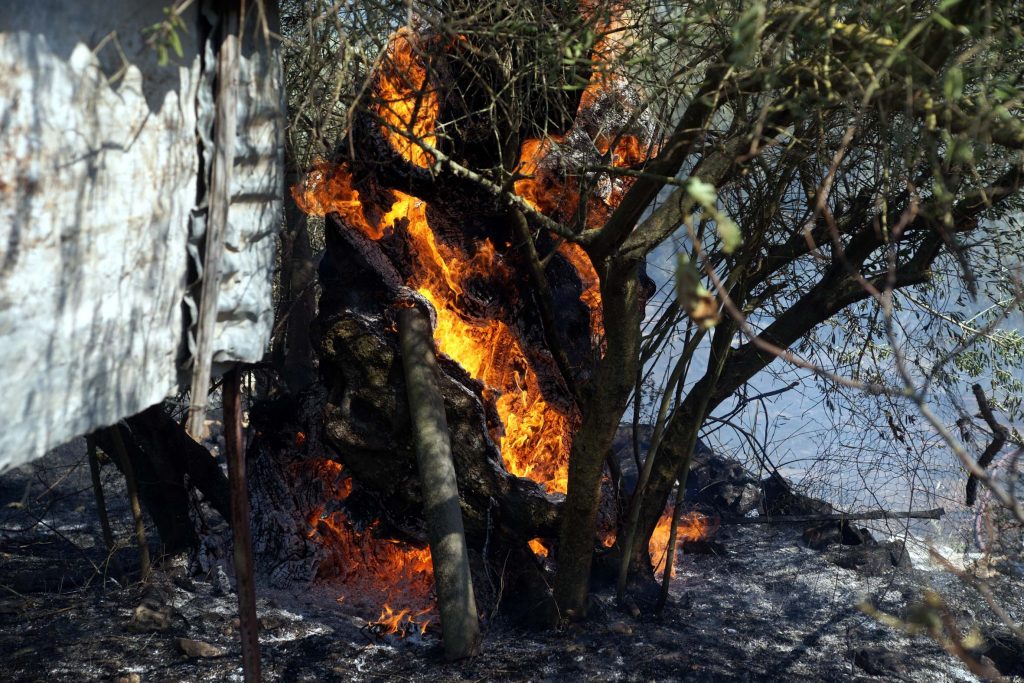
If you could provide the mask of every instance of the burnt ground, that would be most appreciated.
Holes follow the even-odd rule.
[[[375,637],[362,618],[336,602],[329,587],[296,586],[294,591],[259,591],[265,681],[474,680],[758,681],[762,680],[973,681],[977,678],[926,635],[910,636],[867,615],[856,606],[865,598],[886,612],[921,621],[920,598],[929,587],[941,593],[962,632],[981,631],[990,657],[1014,680],[1024,680],[1024,658],[977,593],[948,572],[928,566],[923,553],[915,553],[915,570],[888,570],[873,578],[835,564],[839,550],[814,551],[800,542],[800,529],[751,525],[721,529],[709,554],[686,554],[672,588],[673,600],[661,618],[631,618],[615,609],[610,591],[598,592],[594,620],[559,631],[537,631],[518,628],[497,618],[486,622],[483,655],[463,663],[444,664],[436,631],[402,640]],[[134,571],[135,551],[127,546],[108,558],[99,529],[81,440],[0,479],[0,681],[194,681],[241,680],[235,600],[228,577],[216,562],[217,544],[210,544],[204,563],[179,562],[160,568],[146,587],[120,578]],[[128,545],[132,537],[123,485],[111,465],[103,473],[116,538]],[[1024,617],[1024,580],[1000,573],[990,579],[997,598],[1018,624]]]

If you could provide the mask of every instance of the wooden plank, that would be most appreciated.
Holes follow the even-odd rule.
[[[199,442],[205,435],[205,420],[210,382],[221,268],[230,207],[232,171],[237,124],[237,99],[239,44],[239,9],[236,3],[230,2],[223,6],[221,43],[217,56],[217,95],[215,121],[215,149],[211,174],[209,209],[199,306],[199,319],[196,329],[196,348],[194,352],[188,427],[189,433]]]

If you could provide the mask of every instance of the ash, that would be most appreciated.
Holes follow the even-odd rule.
[[[963,632],[978,630],[986,642],[978,647],[1012,680],[1024,680],[1021,650],[978,595],[955,576],[928,563],[924,545],[906,538],[914,566],[870,576],[838,566],[835,547],[820,551],[806,547],[796,526],[724,526],[703,554],[685,554],[672,585],[672,599],[661,618],[632,618],[618,610],[609,589],[596,591],[591,621],[556,631],[528,630],[498,616],[486,620],[483,654],[465,662],[445,663],[436,629],[402,639],[378,637],[364,619],[375,615],[353,613],[329,587],[296,586],[289,590],[258,589],[264,681],[463,680],[751,681],[794,680],[975,681],[974,675],[927,636],[911,636],[883,624],[857,607],[864,600],[891,614],[909,619],[927,589],[940,593]],[[74,442],[38,462],[0,476],[0,679],[7,681],[241,681],[236,598],[216,540],[225,530],[209,529],[205,572],[199,562],[171,561],[158,568],[147,585],[127,583],[135,562],[130,520],[123,488],[111,466],[103,472],[114,535],[124,546],[109,557],[101,537],[82,443]],[[1018,624],[1024,617],[1024,580],[1004,572],[988,579],[998,600]]]

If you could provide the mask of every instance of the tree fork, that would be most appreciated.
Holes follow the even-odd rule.
[[[430,321],[421,310],[413,306],[398,310],[398,331],[416,452],[423,492],[424,508],[446,656],[449,661],[474,656],[479,650],[480,632],[456,477],[445,410],[436,375],[437,369]]]
[[[593,536],[600,502],[600,481],[605,458],[635,382],[639,355],[641,308],[639,298],[639,262],[622,260],[601,268],[601,290],[606,330],[606,351],[598,366],[582,406],[583,419],[574,439],[569,461],[568,488],[563,510],[555,585],[555,599],[560,619],[583,619],[586,614],[591,567],[595,545]]]
[[[707,415],[711,392],[702,393],[697,411],[698,418],[688,425],[683,446],[686,454],[680,466],[680,471],[677,476],[677,488],[666,555],[664,574],[655,613],[661,615],[668,600],[670,584],[675,556],[675,549],[678,536],[678,529],[686,490],[686,486],[699,431]],[[717,383],[730,351],[729,344],[733,335],[733,326],[726,321],[720,328],[712,342],[712,356],[714,364],[711,382],[713,386]]]
[[[980,414],[992,431],[994,437],[977,461],[979,467],[984,468],[988,467],[1010,437],[1010,432],[1008,428],[997,421],[989,403],[980,384],[975,383],[971,386],[978,404]],[[965,495],[965,504],[973,507],[977,496],[978,478],[974,473],[970,473],[967,481]]]

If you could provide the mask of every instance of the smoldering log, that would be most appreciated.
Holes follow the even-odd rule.
[[[326,220],[328,247],[320,269],[323,292],[314,336],[317,340],[324,384],[329,388],[324,403],[324,438],[356,479],[385,502],[381,511],[393,525],[416,537],[422,537],[422,530],[408,521],[419,519],[422,501],[410,431],[410,419],[396,331],[390,307],[403,290],[403,280],[379,244],[345,225],[336,214]],[[452,447],[467,535],[481,539],[492,533],[525,541],[536,536],[555,536],[558,519],[558,505],[535,482],[512,475],[505,468],[491,433],[501,420],[483,395],[485,387],[451,359],[441,355],[438,359],[439,388],[447,409]]]
[[[444,404],[438,387],[431,326],[428,317],[413,305],[398,311],[398,329],[409,404],[424,500],[424,514],[431,554],[446,657],[450,660],[462,659],[477,654],[480,638],[479,625],[455,471],[452,461],[451,448]]]

